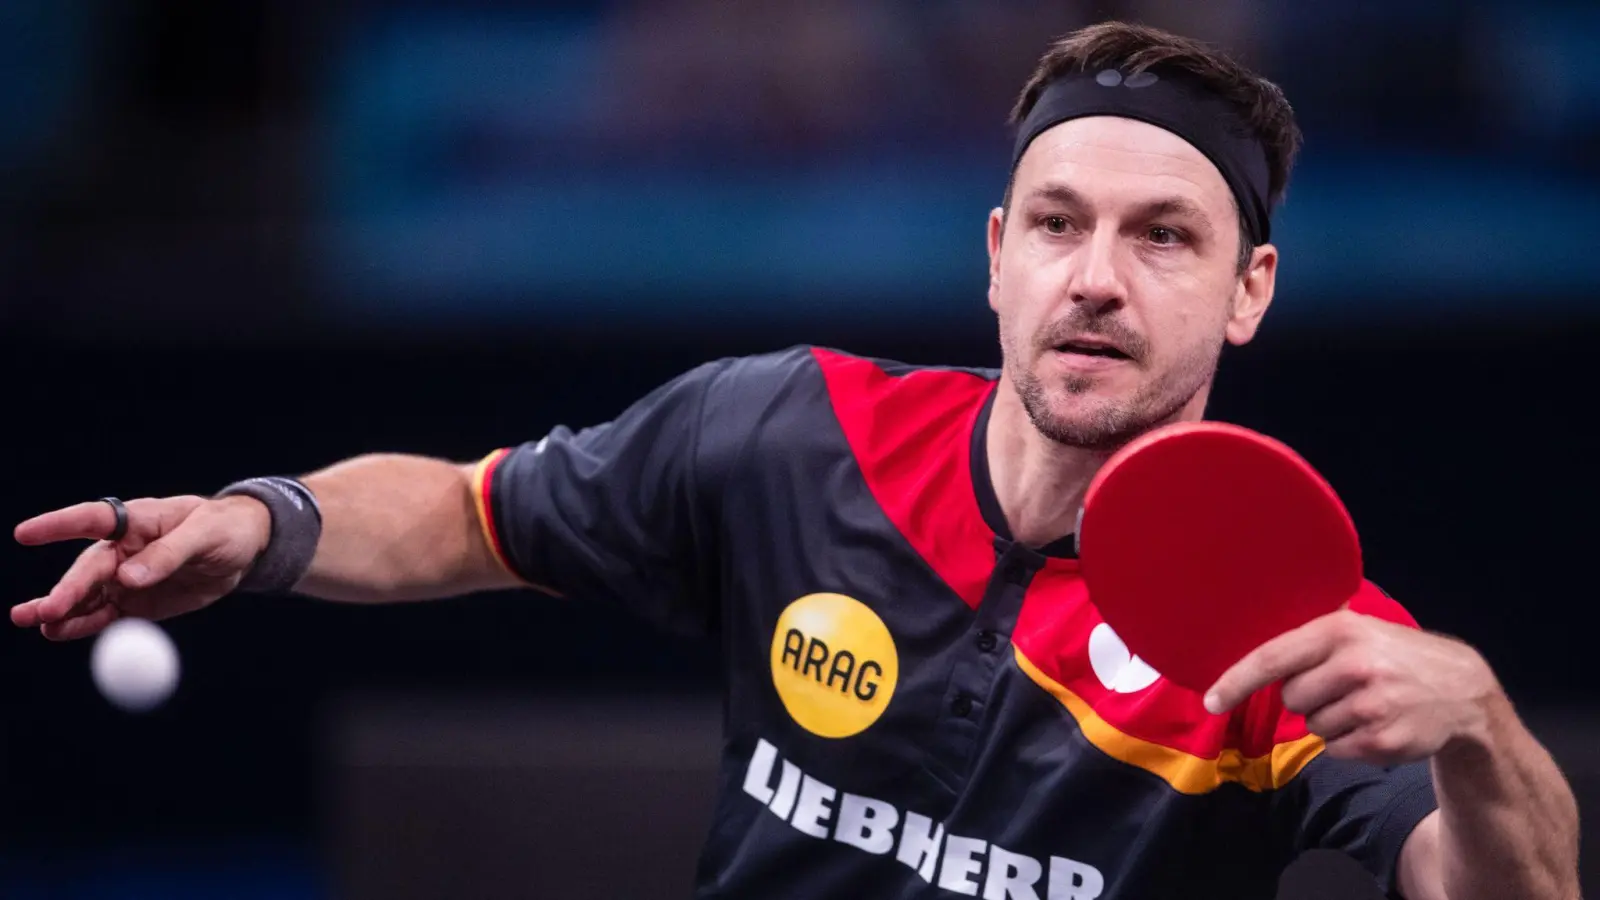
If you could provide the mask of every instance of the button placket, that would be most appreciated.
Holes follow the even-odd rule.
[[[987,715],[986,705],[1003,666],[1004,656],[998,652],[1009,640],[1029,584],[1039,566],[1032,563],[1033,554],[1028,549],[997,538],[995,568],[964,640],[972,642],[959,649],[945,690],[938,728],[929,748],[928,770],[953,791],[964,782],[982,737],[982,724]]]

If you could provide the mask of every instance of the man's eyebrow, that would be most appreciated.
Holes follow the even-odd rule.
[[[1026,199],[1030,201],[1044,201],[1073,206],[1086,206],[1082,195],[1068,185],[1057,182],[1050,182],[1039,186],[1029,192]]]
[[[1215,228],[1209,216],[1196,204],[1185,198],[1177,196],[1170,196],[1147,202],[1137,209],[1140,218],[1149,219],[1167,216],[1176,216],[1189,219],[1199,228],[1207,232],[1214,232]]]
[[[1216,228],[1209,215],[1198,205],[1188,198],[1173,195],[1148,201],[1135,208],[1135,217],[1145,219],[1173,216],[1185,218],[1191,221],[1198,230],[1213,234]],[[1052,203],[1083,208],[1089,205],[1078,191],[1068,185],[1058,182],[1049,182],[1029,191],[1025,201]]]

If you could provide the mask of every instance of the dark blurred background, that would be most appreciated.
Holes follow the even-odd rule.
[[[0,17],[0,356],[7,383],[6,522],[87,498],[205,492],[249,474],[302,472],[366,450],[410,451],[467,460],[550,429],[604,420],[651,387],[707,358],[813,342],[917,363],[996,364],[999,355],[985,298],[984,217],[1004,188],[1010,102],[1050,37],[1101,18],[1133,18],[1220,43],[1285,87],[1308,139],[1276,231],[1283,254],[1277,300],[1257,343],[1226,356],[1212,414],[1283,438],[1323,470],[1355,514],[1370,573],[1424,623],[1477,645],[1578,785],[1585,812],[1600,800],[1600,720],[1586,607],[1593,594],[1600,270],[1600,8],[1591,3],[1247,0],[1044,3],[985,0],[656,0],[652,2],[4,0]],[[384,609],[240,596],[168,625],[185,667],[177,695],[154,713],[130,716],[107,705],[88,678],[89,643],[56,645],[15,629],[0,634],[0,897],[347,897],[435,896],[649,896],[641,887],[544,887],[514,870],[533,845],[634,848],[591,857],[622,879],[652,839],[679,883],[654,883],[658,896],[684,896],[715,739],[716,646],[662,637],[616,612],[514,592]],[[0,577],[8,606],[46,592],[78,548],[19,549],[8,542]],[[573,798],[592,782],[618,815],[573,822]]]

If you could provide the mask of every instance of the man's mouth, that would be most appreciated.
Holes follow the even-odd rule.
[[[1056,345],[1054,349],[1059,353],[1124,360],[1130,360],[1131,356],[1117,347],[1109,343],[1089,340],[1073,340]]]

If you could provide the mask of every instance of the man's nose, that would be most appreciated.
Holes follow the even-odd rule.
[[[1126,287],[1122,277],[1124,248],[1113,228],[1099,227],[1080,245],[1075,255],[1073,275],[1068,285],[1073,303],[1088,305],[1097,313],[1125,301]]]

